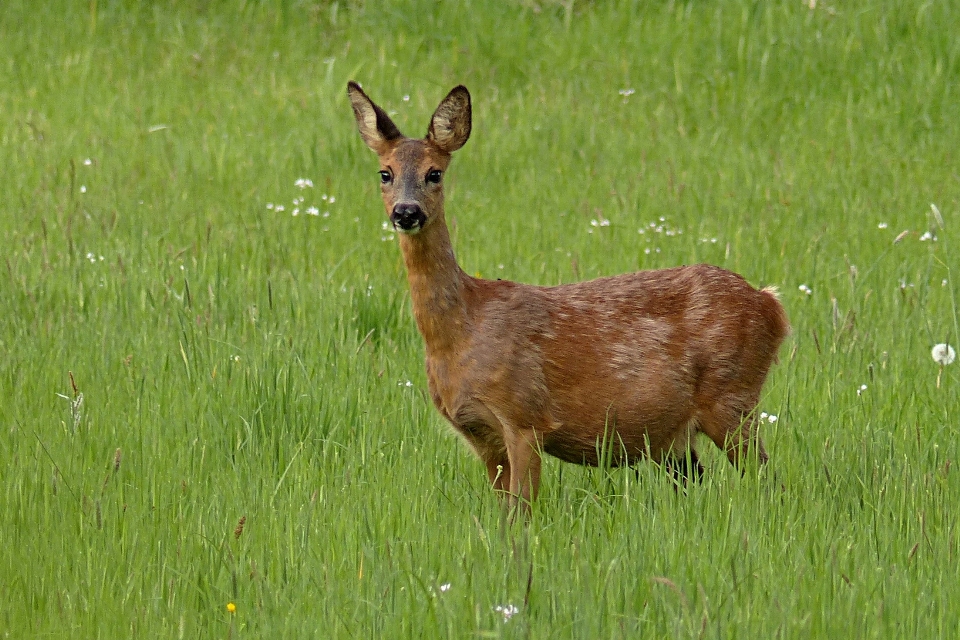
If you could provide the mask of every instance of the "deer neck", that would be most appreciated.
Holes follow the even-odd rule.
[[[468,276],[462,271],[455,258],[447,226],[441,215],[416,235],[400,235],[399,240],[410,287],[413,312],[419,329],[424,339],[428,355],[453,350],[465,332],[467,321],[467,313],[464,295],[464,285]]]

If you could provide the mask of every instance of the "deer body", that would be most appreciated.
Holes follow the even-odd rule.
[[[542,451],[572,463],[597,465],[605,450],[612,464],[630,464],[645,456],[670,465],[681,475],[702,473],[692,442],[695,433],[706,433],[737,465],[746,448],[755,445],[760,462],[767,460],[762,444],[753,431],[755,409],[765,377],[790,326],[773,290],[752,288],[741,276],[717,267],[700,265],[639,272],[567,285],[544,287],[469,277],[457,264],[444,217],[441,179],[453,152],[465,144],[470,132],[470,101],[466,88],[456,87],[439,106],[424,140],[407,139],[355,83],[348,84],[348,91],[363,140],[380,156],[383,195],[387,212],[397,231],[410,287],[414,316],[425,343],[427,376],[433,403],[485,463],[492,486],[508,495],[511,504],[533,499],[538,491]],[[694,468],[684,467],[688,454]]]

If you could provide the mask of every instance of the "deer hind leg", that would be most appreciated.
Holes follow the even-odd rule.
[[[746,398],[738,394],[723,398],[698,416],[701,431],[707,435],[725,453],[733,466],[742,471],[743,467],[742,462],[755,448],[758,461],[762,464],[769,460],[761,439],[756,432],[756,421],[755,408],[758,400],[754,397]]]
[[[673,454],[666,456],[663,465],[674,481],[677,487],[685,487],[691,484],[699,484],[702,480],[704,469],[700,462],[695,450],[691,447],[680,454]]]
[[[683,487],[693,483],[698,483],[702,480],[704,469],[699,460],[694,444],[694,440],[698,429],[695,421],[690,420],[681,433],[671,444],[669,451],[665,453],[662,463],[663,467],[669,472],[678,487]]]

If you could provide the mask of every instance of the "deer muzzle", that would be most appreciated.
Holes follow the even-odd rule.
[[[415,234],[422,228],[426,221],[426,216],[418,203],[398,203],[394,207],[390,217],[391,222],[395,229],[403,233]]]

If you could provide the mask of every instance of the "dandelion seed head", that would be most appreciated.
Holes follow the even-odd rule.
[[[956,360],[956,353],[953,347],[948,344],[940,343],[934,346],[931,353],[933,359],[938,365],[945,366],[951,364]]]

